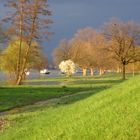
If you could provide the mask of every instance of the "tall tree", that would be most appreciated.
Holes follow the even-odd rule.
[[[133,63],[140,60],[139,58],[140,54],[138,52],[138,46],[140,42],[140,26],[137,24],[133,22],[126,22],[126,23],[121,21],[117,19],[112,19],[110,22],[105,25],[104,29],[104,33],[107,38],[108,39],[110,40],[110,44],[108,50],[113,53],[113,57],[122,65],[122,78],[125,79],[126,79],[126,65],[130,64],[128,63]]]
[[[6,17],[6,22],[7,20],[11,23],[8,30],[7,31],[8,34],[16,37],[19,38],[20,44],[18,50],[17,69],[16,79],[16,83],[17,85],[21,84],[22,79],[28,62],[29,60],[29,54],[33,52],[31,52],[32,42],[36,41],[37,42],[42,41],[40,40],[44,38],[46,39],[50,33],[48,31],[48,25],[53,22],[47,17],[51,15],[51,11],[48,8],[48,1],[46,0],[10,0],[7,5],[12,8],[13,8],[13,13],[10,18],[7,18]],[[21,65],[21,48],[23,41],[26,42],[28,47],[27,47],[25,51],[25,55],[24,59]]]

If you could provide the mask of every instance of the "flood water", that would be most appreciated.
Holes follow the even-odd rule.
[[[47,79],[52,78],[61,77],[65,77],[65,74],[63,74],[58,70],[49,70],[50,74],[41,74],[37,71],[32,70],[31,72],[30,70],[30,75],[26,77],[28,78],[25,79],[29,80],[40,79],[46,79],[46,81],[35,82],[29,81],[31,82],[25,82],[24,85],[57,85],[61,84],[61,82],[51,81],[47,81]],[[8,80],[8,76],[2,72],[0,72],[0,80],[1,82],[4,81]],[[73,75],[78,76],[82,75],[82,72],[78,72]]]

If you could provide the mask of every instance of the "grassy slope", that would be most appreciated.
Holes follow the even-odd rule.
[[[140,140],[140,78],[139,76],[135,78],[127,81],[110,89],[105,90],[91,96],[90,97],[72,104],[67,101],[63,101],[63,102],[57,105],[52,107],[39,109],[34,112],[28,112],[16,115],[7,116],[8,119],[11,120],[11,124],[0,136],[0,140],[41,140],[45,139],[46,140],[102,140]]]
[[[71,94],[80,91],[88,90],[88,86],[87,88],[79,88],[79,90],[75,87],[66,87],[66,88],[62,86],[55,86],[39,87],[26,87],[22,86],[24,87],[5,87],[0,89],[0,111],[2,111],[10,109],[15,107],[19,107],[25,105],[32,104],[38,101],[41,101],[46,100],[52,98],[59,97],[67,94]]]
[[[116,79],[118,79],[117,77],[114,81],[113,78],[115,77],[111,78],[97,78],[95,81],[95,78],[89,77],[85,78],[81,77],[75,77],[73,78],[68,79],[66,78],[57,78],[47,79],[53,81],[55,81],[54,82],[59,80],[60,81],[66,84],[66,86],[62,85],[58,85],[54,86],[50,85],[46,86],[31,86],[13,87],[0,87],[0,111],[8,110],[9,109],[22,106],[25,105],[32,104],[38,101],[41,101],[62,96],[69,94],[74,94],[81,91],[87,91],[92,89],[93,90],[97,91],[102,90],[111,86],[122,81]],[[40,82],[38,81],[36,80],[36,82]]]

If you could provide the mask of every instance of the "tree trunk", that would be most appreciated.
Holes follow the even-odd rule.
[[[133,63],[133,78],[135,75],[135,63]]]
[[[118,66],[117,71],[117,73],[121,73],[121,69],[120,66]]]
[[[125,80],[126,78],[126,65],[124,63],[123,65],[122,68],[123,66],[122,71],[122,79]]]
[[[22,40],[23,34],[23,3],[21,2],[20,16],[20,28],[19,26],[20,30],[20,40],[18,41],[20,41],[18,54],[17,67],[16,80],[17,82],[20,72],[21,68],[20,64],[21,66],[21,53],[22,49],[21,51],[22,46],[23,38]]]
[[[25,80],[26,78],[26,72],[25,74],[24,72],[23,77],[22,79]]]
[[[83,68],[83,76],[86,76],[87,74],[87,69],[85,68]]]
[[[103,71],[101,67],[99,71],[100,77],[103,73]]]
[[[16,82],[17,85],[21,85],[23,78],[23,77],[26,67],[29,55],[30,48],[33,40],[33,36],[35,29],[35,24],[37,16],[36,13],[33,18],[32,26],[31,29],[32,27],[31,32],[28,45],[25,55],[25,57],[23,61],[23,65],[22,66],[21,71],[18,78]]]
[[[95,75],[94,74],[94,69],[92,68],[90,69],[91,73],[91,76]]]
[[[16,83],[17,85],[21,85],[23,78],[23,77],[26,67],[29,55],[30,46],[28,46],[25,57],[23,61],[23,65],[20,73]]]

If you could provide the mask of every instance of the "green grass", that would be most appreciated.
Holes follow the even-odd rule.
[[[14,108],[23,106],[35,103],[39,101],[41,101],[53,98],[64,96],[64,95],[75,94],[78,92],[83,91],[95,90],[95,92],[101,90],[103,90],[110,87],[115,84],[121,82],[121,80],[114,80],[111,78],[108,79],[98,78],[98,80],[92,77],[82,78],[84,77],[76,77],[72,78],[59,78],[60,80],[63,84],[61,85],[55,85],[37,86],[22,86],[18,87],[14,86],[10,87],[0,87],[0,112]],[[56,78],[50,80],[55,82],[59,79]],[[35,80],[37,81],[35,82],[41,82],[39,81]]]
[[[58,102],[52,106],[43,105],[39,107],[35,107],[34,110],[28,110],[25,112],[13,115],[9,115],[2,118],[9,120],[9,123],[1,133],[0,136],[0,140],[139,140],[140,138],[140,76],[136,77],[119,84],[117,84],[121,81],[117,81],[110,78],[97,79],[89,80],[89,79],[77,82],[77,80],[73,81],[78,84],[74,86],[71,82],[71,86],[76,88],[81,86],[89,89],[94,91],[92,93],[87,91],[87,96],[86,94],[82,94],[75,96],[71,96],[68,98],[63,98]],[[92,82],[88,85],[89,81],[94,81]]]

